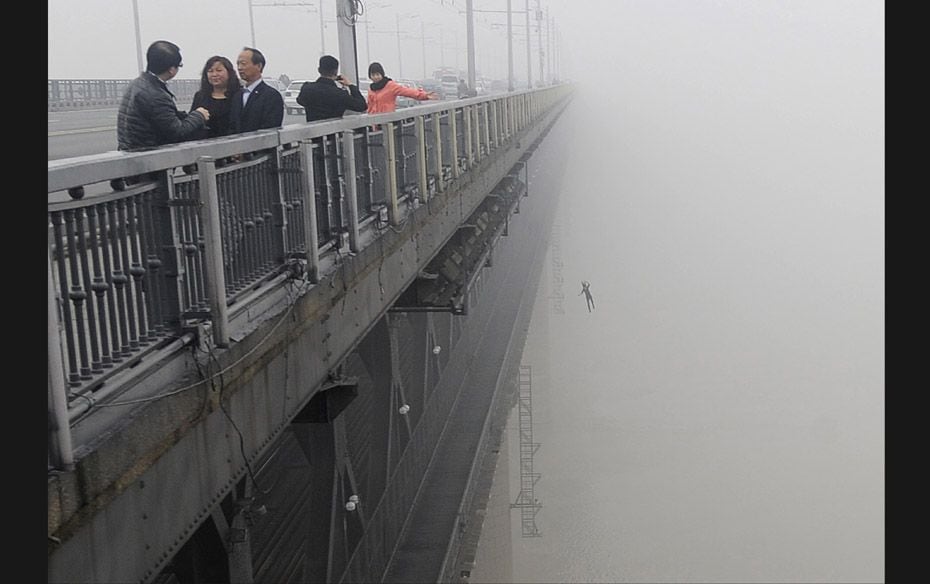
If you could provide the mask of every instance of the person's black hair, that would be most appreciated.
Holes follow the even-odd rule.
[[[208,72],[216,62],[221,62],[226,69],[228,74],[228,81],[225,95],[229,97],[235,94],[240,90],[241,86],[236,69],[228,58],[218,55],[214,55],[207,60],[202,72],[200,90],[203,96],[211,96],[213,89],[208,79]]]
[[[168,41],[160,40],[152,43],[148,48],[146,53],[147,65],[146,70],[156,75],[159,75],[167,71],[172,67],[181,67],[182,60],[179,47],[175,44]]]
[[[330,55],[323,55],[319,60],[318,72],[322,75],[334,75],[338,72],[339,62],[336,58]]]
[[[247,50],[251,51],[252,55],[251,59],[253,64],[258,65],[263,72],[266,62],[264,55],[257,49],[250,47],[243,47],[243,51]]]
[[[376,62],[372,62],[369,66],[368,71],[368,76],[371,77],[373,73],[379,73],[382,77],[386,77],[386,75],[383,67],[380,63]]]

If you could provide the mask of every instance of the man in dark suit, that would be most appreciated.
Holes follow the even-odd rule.
[[[262,53],[254,48],[244,47],[238,56],[237,67],[243,86],[241,94],[234,97],[230,107],[230,123],[233,133],[247,132],[256,130],[281,127],[284,116],[284,102],[280,92],[262,81],[262,74],[266,62]]]
[[[357,87],[350,79],[338,74],[339,62],[334,56],[325,55],[320,58],[318,69],[320,76],[315,82],[304,82],[296,101],[305,109],[307,122],[336,118],[341,118],[347,109],[363,113],[367,108],[366,100]],[[348,87],[348,92],[341,88]],[[337,86],[337,81],[341,86]]]

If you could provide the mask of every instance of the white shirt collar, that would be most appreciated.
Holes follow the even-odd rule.
[[[262,80],[260,77],[259,79],[253,82],[247,86],[243,87],[242,98],[242,104],[244,108],[252,92]]]

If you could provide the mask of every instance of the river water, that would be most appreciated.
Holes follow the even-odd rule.
[[[701,3],[730,11],[702,29],[668,10],[634,2],[624,6],[645,18],[661,11],[667,43],[680,42],[681,49],[653,46],[631,25],[617,32],[642,36],[639,57],[617,56],[617,85],[581,82],[564,121],[574,129],[565,144],[566,178],[523,360],[533,370],[535,469],[541,476],[534,493],[543,505],[536,519],[542,538],[521,538],[518,512],[510,511],[514,582],[870,582],[884,581],[884,150],[882,37],[865,20],[847,16],[830,23],[832,3],[752,3]],[[519,490],[516,421],[512,416],[508,462],[510,502]],[[580,281],[589,280],[596,308],[587,312]],[[727,37],[726,17],[739,23],[740,44]],[[482,555],[472,581],[483,581]]]

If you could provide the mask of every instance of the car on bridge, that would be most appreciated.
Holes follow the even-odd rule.
[[[397,109],[411,107],[418,104],[418,100],[399,95],[396,99],[396,105]],[[395,82],[406,87],[417,90],[421,88],[417,81],[408,79],[395,79]]]
[[[440,82],[443,89],[443,99],[456,99],[463,96],[459,96],[459,79],[457,75],[451,74],[442,75]]]
[[[442,84],[439,80],[431,79],[423,79],[420,83],[421,88],[428,92],[436,93],[439,99],[445,99],[445,92],[444,88]]]
[[[305,111],[303,107],[296,101],[302,86],[305,82],[313,80],[294,80],[289,84],[284,93],[285,112],[289,115],[304,115]]]
[[[263,77],[262,80],[265,84],[271,86],[277,90],[283,95],[287,87],[278,79],[267,77]]]
[[[368,80],[359,80],[358,87],[360,92],[367,101],[367,98],[370,87],[371,82]]]
[[[285,113],[289,115],[305,115],[305,109],[296,101],[302,86],[306,82],[316,81],[307,79],[305,80],[296,80],[291,82],[284,92]],[[358,85],[360,91],[367,102],[367,94],[370,83],[369,81],[360,81]],[[356,113],[354,112],[346,112],[349,113]]]

